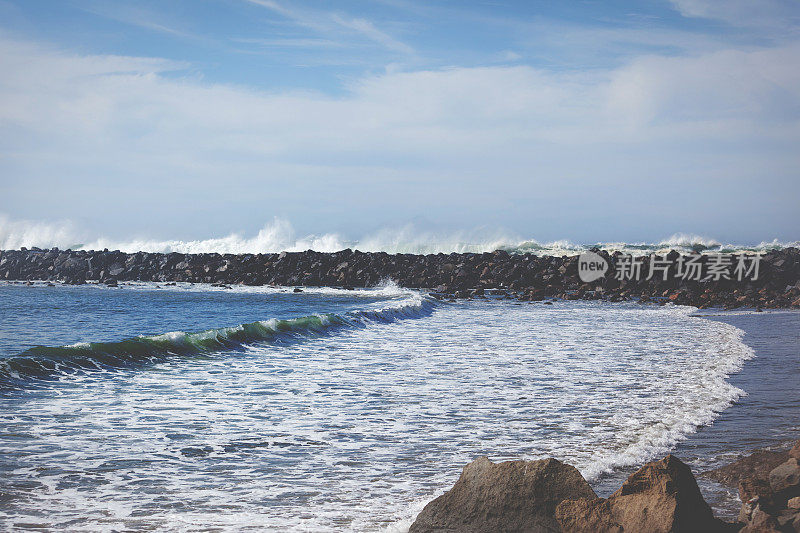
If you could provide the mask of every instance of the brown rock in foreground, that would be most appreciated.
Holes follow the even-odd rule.
[[[800,532],[800,465],[797,461],[800,457],[800,441],[789,451],[772,451],[760,450],[731,464],[702,474],[723,484],[734,486],[738,481],[739,494],[742,504],[738,519],[744,527],[740,531],[744,533],[789,532]]]
[[[487,457],[481,457],[466,466],[452,489],[426,505],[410,528],[409,533],[442,533],[523,532],[530,533],[559,531],[559,526],[554,517],[555,508],[563,499],[596,498],[595,493],[576,468],[553,459],[530,461],[512,461],[494,464]]]
[[[770,487],[775,494],[780,496],[784,496],[787,501],[794,497],[800,496],[800,464],[797,459],[792,457],[771,471],[768,478]]]
[[[652,532],[687,531],[710,531],[719,530],[721,525],[713,516],[711,509],[702,496],[690,468],[676,457],[669,455],[660,461],[648,463],[628,478],[621,488],[608,498],[615,518],[626,531],[648,531]]]
[[[676,457],[670,455],[661,460],[649,463],[630,476],[622,486],[606,500],[598,499],[592,502],[563,501],[555,512],[563,532],[613,531],[648,532],[710,531],[724,531],[730,526],[714,518],[712,511],[702,496],[690,468]]]
[[[593,499],[565,500],[560,503],[556,509],[555,516],[562,530],[574,533],[594,533],[598,532],[619,533],[624,531],[621,525],[615,520],[608,500],[601,498]]]
[[[702,473],[701,476],[711,479],[721,484],[733,487],[737,487],[740,481],[747,478],[767,479],[769,472],[776,467],[787,460],[790,456],[788,451],[759,450],[734,462],[716,469]]]
[[[719,479],[729,483],[738,481],[742,507],[737,524],[717,520],[702,496],[690,468],[673,455],[647,464],[630,476],[620,488],[607,499],[599,498],[575,468],[553,459],[534,461],[513,461],[496,464],[483,457],[467,465],[453,488],[427,505],[410,528],[409,533],[471,533],[534,532],[605,533],[640,532],[656,533],[681,532],[800,533],[800,441],[788,452],[757,452],[717,471]],[[782,463],[769,468],[781,456]]]
[[[575,468],[553,459],[534,461],[514,461],[496,464],[483,457],[467,465],[453,488],[427,505],[410,528],[409,533],[460,532],[468,533],[537,532],[565,531],[570,532],[707,532],[735,530],[735,526],[715,519],[710,508],[703,498],[689,467],[672,455],[658,461],[649,463],[628,478],[621,488],[607,499],[598,498],[585,480]]]

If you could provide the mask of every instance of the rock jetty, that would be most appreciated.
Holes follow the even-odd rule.
[[[616,301],[633,299],[661,303],[668,302],[705,307],[800,308],[800,250],[793,248],[772,251],[761,256],[757,280],[751,275],[740,280],[733,275],[736,256],[730,255],[727,260],[732,263],[724,277],[709,276],[684,278],[674,271],[681,256],[675,250],[660,258],[673,264],[666,274],[654,269],[655,275],[650,275],[650,258],[646,256],[641,259],[639,279],[616,279],[626,255],[597,251],[610,266],[606,276],[585,284],[578,276],[578,256],[538,256],[531,254],[510,254],[505,251],[419,255],[345,250],[333,253],[305,252],[270,254],[238,254],[125,253],[118,251],[88,251],[24,249],[0,251],[0,280],[40,280],[73,284],[99,282],[114,285],[124,281],[176,282],[259,285],[355,287],[370,287],[391,279],[403,287],[428,289],[440,297],[467,298],[493,294],[529,301],[552,299],[598,299]],[[710,256],[701,256],[699,264],[710,272]]]
[[[738,522],[730,523],[716,518],[703,498],[690,468],[675,456],[669,455],[661,460],[648,463],[629,477],[619,489],[607,498],[598,498],[575,468],[554,459],[493,463],[484,456],[467,465],[451,490],[427,504],[410,528],[408,533],[437,533],[454,532],[477,533],[536,533],[540,532],[599,533],[647,532],[652,533],[683,532],[705,532],[777,533],[800,532],[800,441],[790,452],[783,452],[784,461],[765,472],[766,465],[775,463],[775,455],[746,458],[723,469],[719,476],[729,478],[735,471],[743,503]]]

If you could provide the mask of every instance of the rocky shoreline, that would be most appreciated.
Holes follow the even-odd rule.
[[[630,532],[706,532],[783,533],[800,532],[800,441],[791,450],[782,452],[759,451],[728,466],[702,474],[729,485],[738,485],[742,506],[737,522],[726,522],[715,517],[709,505],[705,502],[690,468],[679,459],[671,455],[645,465],[629,477],[618,490],[606,498],[599,498],[576,468],[553,459],[493,463],[484,456],[465,466],[459,479],[449,491],[427,504],[410,528],[409,533],[463,532],[468,533],[515,532],[615,533]]]
[[[800,249],[793,248],[771,251],[761,257],[757,279],[719,278],[683,279],[670,270],[668,277],[658,273],[647,280],[651,259],[646,256],[641,259],[639,279],[619,279],[611,273],[621,266],[627,255],[596,251],[609,265],[609,274],[589,283],[582,282],[578,274],[578,256],[551,257],[497,251],[490,253],[458,253],[429,255],[370,253],[348,250],[326,254],[312,251],[274,254],[243,254],[239,255],[160,253],[101,251],[23,249],[0,251],[0,280],[37,280],[79,284],[95,281],[113,286],[122,281],[179,282],[258,285],[354,287],[371,287],[390,279],[404,287],[427,289],[439,298],[469,298],[492,294],[527,301],[543,301],[548,299],[671,302],[703,308],[800,308]],[[656,258],[675,264],[681,255],[673,251]],[[701,256],[698,265],[710,268],[711,256]],[[735,264],[736,257],[731,254],[726,261]]]

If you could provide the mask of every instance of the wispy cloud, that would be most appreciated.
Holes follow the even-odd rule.
[[[347,46],[343,43],[328,39],[298,38],[276,38],[272,39],[254,38],[237,38],[232,41],[247,44],[252,44],[267,47],[309,48],[341,48]]]
[[[335,22],[341,26],[355,31],[373,41],[382,45],[391,50],[405,54],[412,54],[414,51],[412,47],[395,39],[386,33],[376,28],[374,24],[367,20],[362,18],[346,18],[335,14],[330,18]]]
[[[178,28],[159,19],[158,15],[154,13],[139,7],[133,7],[108,4],[94,4],[79,8],[86,12],[111,20],[153,31],[177,37],[195,40],[201,40],[202,38],[196,34]]]
[[[687,17],[696,17],[720,20],[735,26],[754,26],[792,28],[795,35],[797,23],[800,19],[798,11],[798,2],[794,0],[760,0],[756,2],[749,0],[669,0],[681,14]]]
[[[303,10],[290,8],[272,0],[244,0],[248,2],[269,9],[278,14],[293,21],[299,25],[323,34],[340,36],[344,33],[356,34],[373,42],[393,52],[404,54],[413,54],[414,50],[411,46],[393,37],[379,28],[372,22],[363,18],[356,18],[334,12],[318,10]]]

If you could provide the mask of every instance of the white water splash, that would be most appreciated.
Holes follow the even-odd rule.
[[[294,252],[310,250],[321,252],[334,252],[349,248],[367,252],[431,254],[458,252],[484,253],[502,249],[512,253],[533,253],[539,255],[574,255],[593,247],[637,255],[665,252],[674,249],[683,252],[708,252],[763,251],[791,246],[800,247],[800,242],[763,241],[757,245],[739,244],[723,244],[716,240],[699,235],[678,233],[654,243],[603,242],[579,244],[566,240],[546,242],[523,238],[501,230],[488,231],[484,229],[446,233],[423,230],[413,225],[383,229],[357,240],[349,240],[337,233],[324,233],[299,236],[289,221],[275,217],[251,238],[239,233],[199,240],[167,240],[145,239],[117,240],[104,237],[90,237],[70,222],[49,223],[40,221],[14,220],[0,214],[0,249],[16,249],[27,247],[97,250],[109,249],[132,253],[139,251],[165,253],[220,253],[225,254]]]

